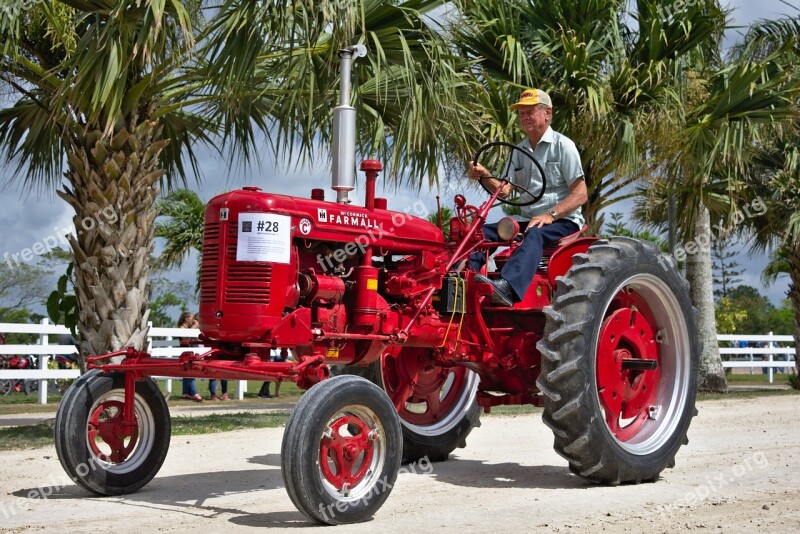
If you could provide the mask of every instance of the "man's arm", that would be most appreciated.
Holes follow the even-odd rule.
[[[556,212],[557,217],[560,218],[571,213],[584,204],[588,199],[588,192],[584,178],[582,177],[575,180],[570,186],[570,193],[566,198],[551,209]],[[526,231],[534,226],[539,227],[551,224],[557,219],[552,217],[548,212],[540,215],[533,217],[526,228]]]
[[[482,178],[487,178],[491,176],[491,174],[485,167],[480,164],[475,165],[471,164],[468,173],[469,177],[476,180]],[[488,186],[493,193],[500,185],[500,180],[493,178],[487,179],[481,181]],[[501,191],[499,196],[503,198],[507,197],[512,191],[511,185],[507,183]]]

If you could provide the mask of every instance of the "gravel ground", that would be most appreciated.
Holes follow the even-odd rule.
[[[676,468],[665,471],[659,482],[634,486],[604,487],[591,484],[569,473],[565,461],[552,451],[552,436],[538,415],[484,418],[482,427],[472,432],[466,449],[459,449],[447,463],[417,465],[416,472],[401,473],[389,499],[370,524],[326,528],[338,532],[419,532],[432,530],[450,532],[492,531],[613,532],[673,532],[680,529],[707,532],[797,532],[800,521],[800,408],[796,395],[702,402],[690,432],[690,444],[679,451]],[[165,464],[157,477],[138,493],[124,497],[100,498],[90,496],[66,478],[52,447],[22,451],[0,452],[0,532],[174,532],[230,533],[262,527],[318,529],[294,509],[284,490],[280,470],[280,446],[283,428],[208,435],[174,437]]]

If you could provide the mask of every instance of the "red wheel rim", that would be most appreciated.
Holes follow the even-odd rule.
[[[95,456],[101,460],[112,463],[122,463],[127,459],[136,446],[139,434],[137,425],[130,427],[124,424],[123,411],[125,402],[113,400],[106,400],[99,405],[90,415],[88,422],[88,443]],[[98,438],[106,445],[107,451],[101,450]]]
[[[452,413],[462,399],[464,388],[468,386],[468,370],[460,367],[446,368],[437,365],[429,350],[423,349],[406,349],[397,356],[384,355],[382,368],[384,388],[395,406],[401,419],[407,423],[420,426],[429,426],[440,422]]]
[[[377,438],[376,432],[372,429],[360,418],[354,415],[342,415],[335,418],[324,431],[320,444],[320,461],[321,471],[325,479],[337,490],[347,496],[348,490],[354,487],[364,480],[368,473],[373,460],[374,450],[373,443]]]
[[[630,288],[623,288],[612,300],[601,326],[598,340],[596,373],[598,394],[608,428],[620,442],[629,441],[641,431],[653,413],[661,379],[661,361],[657,338],[659,329],[644,298]]]

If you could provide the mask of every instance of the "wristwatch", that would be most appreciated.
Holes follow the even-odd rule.
[[[557,214],[555,210],[551,208],[552,209],[547,210],[547,213],[552,217],[554,221],[558,219],[558,218]]]

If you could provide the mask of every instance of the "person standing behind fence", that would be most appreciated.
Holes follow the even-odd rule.
[[[258,398],[270,398],[271,396],[269,390],[270,381],[265,381],[262,385],[258,394]],[[279,355],[270,357],[273,362],[285,362],[288,358],[288,349],[281,349]],[[279,397],[279,392],[281,384],[281,380],[277,380],[275,384],[275,393],[274,397],[277,398]]]
[[[182,379],[183,391],[182,399],[193,400],[197,402],[202,402],[203,400],[202,396],[198,394],[195,378],[186,378]],[[194,328],[197,326],[197,322],[191,312],[185,311],[180,316],[178,323],[178,328]]]

